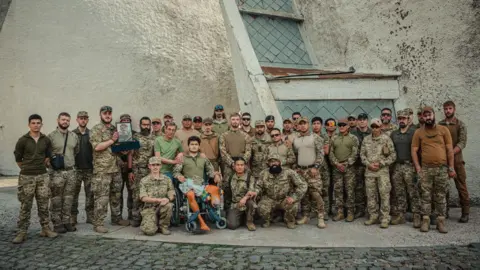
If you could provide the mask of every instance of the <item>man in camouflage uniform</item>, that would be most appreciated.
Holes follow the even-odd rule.
[[[221,135],[229,129],[229,125],[225,114],[223,105],[217,104],[214,108],[214,112],[212,118],[214,119],[213,122],[213,131],[220,136]]]
[[[324,151],[324,161],[321,166],[320,171],[322,182],[322,198],[324,202],[324,210],[325,208],[324,220],[328,220],[331,209],[330,201],[331,201],[330,191],[329,193],[331,178],[328,158],[329,148],[330,139],[328,135],[322,132],[323,120],[321,117],[313,117],[311,121],[312,127],[312,132],[316,134],[322,138],[324,143],[323,149]],[[312,205],[312,212],[319,212],[314,205]]]
[[[251,114],[247,112],[243,112],[245,113],[242,113],[242,119],[241,130],[248,134],[249,136],[254,137],[255,135],[255,128],[251,127]]]
[[[362,163],[359,155],[354,165],[355,167],[356,180],[355,193],[355,218],[359,218],[365,216],[366,204],[365,175],[365,167]],[[358,152],[360,152],[360,148],[364,138],[371,134],[371,130],[368,124],[368,115],[365,113],[360,113],[357,118],[357,128],[351,133],[356,135],[359,141],[359,147]]]
[[[411,151],[411,145],[415,129],[408,125],[409,117],[407,110],[402,110],[397,112],[397,119],[399,123],[399,129],[392,132],[391,137],[394,144],[397,155],[392,176],[392,183],[395,187],[398,205],[395,215],[391,222],[392,225],[402,224],[405,223],[405,215],[407,208],[407,198],[411,202],[411,206],[413,215],[413,228],[419,228],[421,220],[420,213],[419,196],[417,188],[414,183],[415,171],[412,160]]]
[[[296,136],[298,136],[298,134],[297,132],[293,130],[293,123],[292,119],[288,118],[287,118],[283,120],[282,140],[288,145],[291,146],[292,143]]]
[[[133,196],[133,192],[131,184],[129,180],[129,174],[132,172],[131,165],[128,164],[131,157],[131,151],[121,151],[117,159],[117,161],[121,170],[122,185],[121,190],[120,209],[121,213],[123,212],[124,200],[124,196],[123,196],[125,187],[127,190],[127,202],[128,220],[132,220]],[[120,117],[120,123],[127,123],[131,124],[131,116],[128,114],[122,114]],[[136,135],[136,131],[132,130],[132,135]]]
[[[40,235],[43,237],[57,237],[57,233],[50,230],[49,225],[49,197],[50,193],[49,186],[50,181],[47,172],[46,165],[49,161],[51,150],[51,142],[49,138],[40,132],[42,125],[42,119],[40,115],[32,114],[28,120],[29,132],[21,137],[16,144],[14,154],[16,162],[20,169],[17,197],[21,204],[20,211],[17,223],[17,234],[12,243],[19,244],[26,240],[27,231],[30,224],[31,210],[35,197],[38,209],[38,214],[42,228]]]
[[[296,161],[295,153],[293,151],[292,147],[287,145],[281,138],[282,134],[278,128],[274,128],[271,132],[270,136],[273,142],[267,146],[264,155],[263,159],[265,163],[267,159],[270,154],[274,153],[279,155],[282,162],[282,167],[292,169],[292,167]]]
[[[249,191],[253,191],[255,179],[250,175],[252,174],[245,171],[246,167],[245,159],[244,161],[241,157],[234,162],[234,169],[235,173],[225,180],[228,181],[232,191],[232,203],[227,215],[227,227],[232,230],[237,229],[240,225],[241,221],[245,216],[247,229],[250,231],[255,231],[254,219],[255,209],[257,207]]]
[[[319,170],[324,160],[323,139],[319,136],[309,131],[309,122],[307,117],[302,117],[298,120],[298,124],[297,128],[300,133],[298,137],[294,139],[293,146],[294,150],[297,154],[297,163],[296,165],[297,173],[304,178],[308,185],[307,192],[301,201],[302,217],[297,222],[297,224],[304,224],[308,223],[311,211],[312,200],[316,205],[318,221],[317,226],[322,229],[326,227],[324,220],[325,211],[322,196],[322,181]]]
[[[133,135],[133,138],[140,143],[140,148],[134,151],[128,166],[133,170],[129,173],[130,187],[132,191],[132,214],[131,225],[134,227],[139,227],[141,219],[140,213],[141,205],[142,204],[139,195],[139,181],[149,174],[148,162],[150,157],[154,156],[154,145],[156,136],[151,133],[151,123],[149,117],[142,117],[140,120],[140,132]]]
[[[372,134],[366,137],[362,143],[360,155],[362,162],[366,167],[365,180],[367,199],[367,204],[369,215],[369,220],[365,221],[365,225],[379,224],[379,219],[381,223],[380,228],[388,228],[390,220],[390,194],[391,188],[389,166],[396,160],[396,154],[392,139],[381,131],[381,123],[379,119],[372,119],[371,124]],[[379,216],[379,203],[380,203],[380,217]],[[380,202],[378,199],[378,194],[380,197]]]
[[[391,124],[392,116],[392,110],[389,108],[383,108],[381,112],[381,120],[382,124],[381,129],[387,136],[390,136],[391,132],[394,130],[398,129],[398,127],[392,123]]]
[[[271,139],[270,135],[265,132],[266,127],[264,121],[258,119],[255,123],[255,136],[252,140],[252,158],[251,162],[252,174],[254,178],[258,178],[259,175],[262,170],[265,169],[265,155],[267,148],[271,143]]]
[[[269,115],[265,117],[266,133],[269,134],[270,134],[271,130],[275,127],[275,119],[273,115]]]
[[[425,106],[422,114],[425,121],[425,127],[416,131],[412,140],[412,157],[419,179],[420,188],[422,221],[420,231],[424,232],[428,232],[430,228],[430,216],[432,213],[432,200],[434,203],[434,210],[437,217],[437,230],[442,233],[448,233],[445,227],[446,205],[446,195],[449,178],[453,178],[457,177],[454,167],[454,154],[452,138],[449,129],[444,126],[435,124],[435,116],[433,108]],[[421,148],[421,166],[419,161],[418,152]]]
[[[111,124],[112,118],[112,108],[109,106],[103,106],[100,110],[101,123],[94,126],[91,131],[90,141],[94,150],[93,159],[94,169],[93,173],[92,186],[95,200],[94,207],[93,227],[94,231],[101,233],[107,233],[108,229],[104,225],[104,219],[106,218],[108,205],[110,202],[111,218],[112,224],[128,226],[130,222],[122,219],[121,210],[121,196],[122,180],[117,162],[117,155],[112,152],[110,147],[117,141],[119,136],[115,126]]]
[[[351,223],[354,219],[355,205],[355,192],[356,182],[354,165],[358,155],[359,143],[357,137],[349,132],[348,120],[344,118],[338,121],[339,133],[334,135],[333,136],[330,141],[330,147],[329,158],[333,166],[332,175],[334,186],[335,198],[335,202],[337,209],[337,213],[333,220],[338,221],[345,219],[344,212],[344,202],[347,210],[347,216],[346,221]],[[344,190],[346,190],[347,199],[344,201]]]
[[[76,231],[75,225],[71,223],[71,211],[75,194],[76,183],[74,165],[75,167],[75,156],[79,151],[79,142],[76,134],[68,130],[70,123],[70,114],[63,112],[58,115],[57,122],[58,126],[55,131],[51,132],[48,136],[52,144],[52,156],[63,156],[64,160],[64,168],[51,168],[50,175],[50,182],[51,196],[50,201],[51,217],[55,232],[59,233],[63,233]]]
[[[160,168],[162,164],[161,158],[157,157],[151,157],[149,160],[149,165],[150,173],[139,181],[139,192],[140,200],[144,203],[143,208],[141,211],[142,221],[140,228],[145,235],[152,236],[158,231],[165,235],[172,234],[168,229],[172,215],[173,205],[171,202],[174,200],[175,192],[172,182],[168,176],[160,173]]]
[[[268,158],[269,169],[262,172],[253,189],[248,194],[252,197],[259,196],[260,200],[258,204],[258,210],[260,215],[264,220],[262,227],[266,228],[270,226],[271,222],[271,212],[277,209],[285,210],[284,220],[286,220],[287,228],[291,229],[295,228],[295,217],[298,211],[299,200],[305,195],[308,185],[297,173],[290,169],[281,167],[281,162],[279,156],[276,154],[271,154]]]

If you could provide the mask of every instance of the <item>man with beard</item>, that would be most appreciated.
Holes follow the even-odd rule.
[[[174,123],[168,121],[165,125],[165,131],[164,135],[156,138],[155,141],[154,152],[155,150],[155,156],[161,158],[162,164],[160,172],[166,175],[173,181],[173,169],[174,165],[182,163],[183,153],[184,150],[181,143],[179,139],[175,138],[176,127]]]
[[[79,150],[79,142],[76,134],[68,130],[70,123],[70,114],[63,112],[58,115],[57,122],[58,126],[55,131],[51,132],[48,136],[52,144],[52,158],[64,158],[64,166],[59,168],[51,167],[52,170],[50,176],[51,184],[50,182],[51,196],[50,203],[51,217],[55,232],[60,233],[77,231],[74,225],[72,225],[71,214],[75,190],[76,185],[74,165],[75,167],[75,156]]]
[[[391,124],[392,116],[392,110],[389,108],[383,108],[381,112],[381,119],[382,123],[381,130],[388,136],[390,136],[391,132],[394,130],[398,129],[398,127],[392,123]]]
[[[20,169],[20,173],[18,181],[18,186],[17,197],[21,205],[17,225],[17,236],[11,241],[15,244],[19,244],[26,240],[28,228],[30,224],[31,210],[34,198],[36,199],[39,219],[42,229],[39,236],[52,238],[57,237],[57,233],[50,230],[49,225],[49,197],[50,193],[49,186],[49,178],[47,172],[46,164],[48,164],[51,153],[51,142],[49,138],[40,132],[42,125],[42,118],[37,113],[29,116],[28,120],[29,132],[21,137],[19,139],[15,146],[14,154],[16,163]]]
[[[163,126],[161,131],[163,132],[161,133],[165,133],[166,127],[168,122],[169,123],[174,123],[173,116],[171,113],[165,113],[163,118],[164,126]]]
[[[339,221],[344,219],[344,189],[346,192],[347,198],[345,201],[345,206],[347,209],[347,216],[346,221],[351,223],[354,219],[355,205],[355,192],[356,182],[354,166],[353,166],[358,158],[359,142],[356,136],[349,133],[348,119],[341,119],[338,121],[339,133],[333,136],[330,141],[330,145],[329,158],[333,166],[332,178],[334,183],[335,201],[337,209],[337,215],[332,219],[335,221]]]
[[[298,120],[301,116],[301,113],[299,112],[293,112],[292,115],[293,131],[296,132],[297,130]]]
[[[250,160],[252,151],[252,146],[251,137],[247,134],[240,130],[240,116],[237,112],[230,115],[230,126],[229,130],[221,134],[219,139],[220,147],[220,151],[222,162],[222,168],[223,178],[226,179],[233,173],[234,159],[232,158],[238,157],[242,157],[245,161]],[[225,209],[229,209],[231,200],[231,191],[229,187],[228,181],[223,181],[223,189],[225,193]]]
[[[367,204],[369,216],[369,220],[364,222],[366,226],[380,223],[381,228],[388,228],[390,220],[390,195],[391,187],[389,167],[396,159],[396,152],[392,140],[384,133],[380,130],[381,124],[380,119],[372,119],[371,123],[372,133],[363,140],[360,154],[362,162],[366,167],[365,180],[367,199]],[[380,205],[380,216],[379,213],[379,203]],[[379,194],[380,200],[378,198]]]
[[[220,136],[221,135],[228,130],[229,126],[228,127],[228,122],[225,114],[223,105],[217,104],[214,108],[214,112],[212,118],[214,119],[213,126],[213,131]]]
[[[324,203],[325,214],[324,215],[324,220],[328,220],[330,211],[330,203],[331,197],[329,197],[330,181],[331,179],[330,174],[330,170],[328,162],[328,158],[330,138],[326,134],[322,133],[323,119],[320,117],[313,117],[311,121],[312,127],[312,132],[319,136],[323,139],[324,143],[323,149],[324,151],[324,161],[321,166],[320,171],[322,182],[322,196]],[[314,211],[318,211],[315,208]]]
[[[422,113],[423,112],[423,108],[421,107],[419,107],[417,112],[417,116],[419,123],[413,126],[414,128],[415,126],[415,129],[423,128],[424,126],[425,121],[424,121]]]
[[[270,134],[271,130],[275,127],[275,119],[273,115],[269,115],[265,117],[266,133],[269,134]]]
[[[111,218],[112,224],[123,226],[128,226],[130,221],[122,219],[121,200],[121,196],[122,180],[117,162],[117,155],[112,152],[110,146],[114,144],[118,139],[118,133],[115,126],[111,124],[112,118],[112,107],[108,106],[103,106],[100,110],[101,123],[94,126],[91,131],[90,142],[94,150],[93,159],[94,169],[93,174],[92,185],[94,196],[94,218],[92,222],[94,231],[101,233],[107,233],[108,229],[104,225],[104,219],[106,218],[108,205],[110,202]]]
[[[193,119],[193,126],[194,130],[195,130],[201,134],[203,132],[202,129],[203,124],[203,120],[201,116],[195,116]]]
[[[215,171],[220,171],[219,166],[220,157],[219,152],[219,136],[212,131],[213,126],[213,118],[208,117],[203,120],[203,127],[204,131],[201,135],[201,139],[200,150],[210,162],[214,168]]]
[[[176,131],[175,136],[177,138],[181,141],[183,150],[184,149],[188,149],[188,140],[191,136],[195,136],[199,137],[200,133],[196,130],[192,128],[192,117],[187,114],[182,117],[182,129]]]
[[[366,204],[365,175],[365,171],[366,167],[362,163],[359,155],[354,165],[355,169],[356,180],[355,193],[355,218],[359,218],[365,216]],[[368,125],[368,115],[365,113],[360,113],[357,118],[357,128],[351,133],[356,135],[359,141],[359,147],[358,152],[360,152],[360,148],[365,137],[371,134],[371,130]]]
[[[78,205],[79,195],[82,183],[83,181],[85,196],[85,209],[87,218],[85,223],[92,223],[93,218],[94,202],[92,189],[93,159],[93,151],[92,146],[89,140],[90,136],[90,130],[86,127],[89,121],[89,117],[87,111],[80,111],[77,115],[77,119],[78,127],[73,131],[79,139],[79,151],[75,157],[76,181],[73,201],[71,214],[72,220],[72,225],[77,225]]]
[[[309,131],[309,122],[307,117],[301,117],[298,121],[298,129],[300,133],[293,143],[293,148],[297,155],[297,173],[304,178],[308,185],[307,192],[301,200],[302,217],[297,222],[297,224],[307,224],[309,220],[312,201],[316,204],[316,208],[318,212],[318,220],[317,227],[321,229],[326,228],[326,225],[324,221],[324,212],[325,214],[324,203],[322,197],[322,180],[320,176],[320,171],[321,166],[324,161],[324,143],[321,137]]]
[[[394,144],[397,155],[392,176],[392,184],[396,192],[397,209],[395,215],[391,223],[393,225],[401,224],[405,223],[405,215],[407,208],[407,199],[410,201],[413,215],[413,228],[419,228],[421,220],[420,214],[419,195],[414,181],[415,177],[415,168],[414,168],[411,156],[411,145],[415,129],[414,129],[408,125],[409,119],[408,111],[404,110],[397,112],[397,121],[398,119],[400,129],[393,131],[391,135],[391,138]]]
[[[290,145],[294,142],[293,141],[298,135],[296,131],[294,131],[294,127],[292,119],[288,118],[287,118],[283,120],[283,124],[282,139],[287,145],[292,146]]]
[[[253,137],[255,136],[255,128],[251,127],[251,117],[250,113],[246,112],[242,114],[242,122],[241,129],[250,136]]]
[[[425,106],[422,114],[425,121],[425,127],[421,129],[417,129],[413,137],[412,144],[412,157],[417,173],[420,177],[421,203],[421,207],[422,221],[420,231],[425,232],[429,232],[430,222],[430,217],[432,210],[432,195],[433,193],[434,210],[437,217],[437,230],[442,233],[448,233],[445,227],[446,205],[446,194],[448,186],[448,178],[454,178],[457,176],[454,168],[454,153],[452,139],[449,129],[444,126],[435,124],[435,116],[433,107]],[[421,165],[419,161],[418,152],[421,147]]]
[[[350,127],[350,131],[353,135],[354,130],[355,131],[357,127],[357,120],[355,116],[355,115],[351,114],[353,115],[349,115],[347,119],[348,121],[348,123]]]
[[[255,130],[256,134],[252,141],[252,162],[251,160],[252,168],[252,176],[257,179],[259,175],[262,170],[265,169],[266,164],[265,163],[265,153],[269,144],[270,146],[271,140],[269,135],[265,131],[265,123],[261,120],[257,120],[255,123]]]
[[[292,166],[296,163],[296,159],[295,155],[291,146],[287,146],[282,140],[280,131],[278,128],[274,128],[271,132],[270,137],[271,135],[272,142],[266,148],[263,159],[266,164],[267,157],[273,154],[278,154],[281,160],[282,167],[292,169]]]
[[[469,211],[470,207],[469,200],[469,195],[466,183],[466,173],[464,164],[465,164],[462,153],[467,143],[467,129],[465,124],[455,116],[456,107],[454,101],[448,101],[443,104],[444,113],[446,118],[438,123],[439,125],[446,126],[449,130],[452,138],[454,157],[454,169],[457,175],[454,179],[457,190],[459,195],[460,203],[462,210],[462,215],[458,222],[467,223],[469,219]]]
[[[156,137],[161,136],[163,135],[162,128],[162,122],[160,118],[159,117],[155,117],[151,119],[152,129],[152,134]]]
[[[131,222],[133,227],[137,227],[140,226],[141,218],[140,214],[141,206],[141,202],[139,194],[139,181],[149,174],[149,160],[154,154],[155,135],[151,134],[151,123],[148,117],[145,116],[140,119],[140,132],[135,134],[133,138],[140,143],[140,148],[133,151],[133,155],[129,155],[129,168],[134,170],[129,170],[130,187],[132,191],[132,217]]]

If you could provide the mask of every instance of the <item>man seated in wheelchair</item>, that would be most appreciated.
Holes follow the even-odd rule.
[[[188,140],[188,153],[184,154],[182,163],[175,165],[173,172],[174,177],[180,182],[179,187],[180,191],[187,197],[188,203],[193,214],[187,222],[189,223],[198,218],[201,231],[209,231],[210,229],[203,218],[200,214],[200,208],[197,202],[197,198],[200,198],[204,202],[208,200],[210,205],[208,207],[216,209],[221,205],[221,196],[219,187],[217,185],[221,180],[220,173],[215,171],[210,161],[199,152],[201,139],[196,136],[191,136]],[[213,178],[215,185],[209,184],[207,180]],[[210,215],[213,209],[206,209]]]

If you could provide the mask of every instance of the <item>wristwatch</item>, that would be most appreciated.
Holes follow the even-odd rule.
[[[319,169],[320,168],[320,164],[316,163],[314,164],[314,168]]]

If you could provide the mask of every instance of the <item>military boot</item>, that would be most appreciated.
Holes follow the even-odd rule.
[[[265,220],[265,221],[262,225],[263,228],[267,228],[270,227],[271,223],[270,220]]]
[[[389,227],[389,221],[385,219],[384,219],[381,221],[380,228],[385,229]]]
[[[347,212],[347,216],[345,221],[348,222],[353,222],[354,220],[354,211],[352,210],[348,210]]]
[[[67,232],[73,232],[77,230],[75,226],[71,224],[64,224],[64,226]]]
[[[93,230],[96,232],[101,233],[108,233],[108,229],[106,227],[102,226],[94,226]]]
[[[413,227],[416,228],[420,228],[421,224],[421,218],[420,214],[414,214],[413,217]]]
[[[462,214],[460,220],[459,218],[458,222],[463,223],[468,223],[469,219],[469,214]]]
[[[437,227],[436,227],[439,232],[442,233],[446,233],[448,232],[446,228],[445,227],[445,217],[437,217]]]
[[[395,225],[404,224],[405,222],[405,216],[402,214],[400,214],[398,215],[391,220],[391,225]]]
[[[338,214],[334,217],[333,218],[332,220],[335,221],[339,221],[345,219],[343,212],[344,211],[340,211],[340,210],[336,213]]]
[[[427,232],[429,231],[430,223],[430,217],[428,216],[423,216],[420,229],[421,232]]]
[[[327,227],[327,225],[325,223],[323,215],[319,215],[318,218],[318,222],[317,227],[321,229],[323,229]]]
[[[141,223],[139,220],[131,220],[130,223],[131,226],[134,227],[139,227]]]
[[[62,225],[54,226],[54,231],[57,233],[62,233],[62,234],[67,232],[67,230],[63,224]]]
[[[46,226],[42,227],[42,229],[40,233],[40,236],[44,237],[53,238],[57,237],[58,235],[57,233],[52,231],[53,230],[50,230],[49,226]]]
[[[366,222],[365,220],[364,225],[368,226],[376,224],[380,223],[379,222],[378,217],[370,216],[370,217]]]
[[[12,241],[13,244],[19,244],[25,241],[26,239],[26,235],[27,235],[25,231],[21,231],[19,232],[18,232],[16,236]]]
[[[309,219],[308,215],[303,215],[303,217],[295,222],[300,225],[303,224],[308,224],[309,220]]]
[[[289,222],[287,220],[286,225],[288,229],[294,229],[296,228],[295,221]]]
[[[160,230],[161,234],[166,235],[170,235],[171,233],[171,232],[168,228],[167,226],[163,226],[165,227],[161,227]]]

